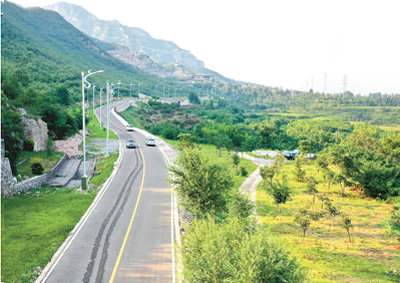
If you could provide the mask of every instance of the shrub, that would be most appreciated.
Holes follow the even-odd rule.
[[[23,150],[26,151],[33,152],[34,148],[34,143],[33,139],[26,139],[25,141],[24,139],[23,146]]]
[[[245,177],[248,176],[248,172],[246,168],[242,166],[241,165],[240,170],[241,176]]]
[[[44,168],[42,164],[42,159],[38,158],[32,158],[31,161],[31,168],[32,174],[36,175],[40,175],[43,174]]]
[[[290,257],[282,248],[268,239],[267,232],[261,228],[256,228],[245,221],[234,218],[228,219],[225,223],[219,224],[208,218],[204,220],[195,220],[192,225],[188,227],[182,239],[182,248],[183,276],[187,282],[303,282],[305,278],[304,272],[295,259]]]

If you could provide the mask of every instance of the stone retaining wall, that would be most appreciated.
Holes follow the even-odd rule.
[[[4,195],[4,197],[10,197],[23,191],[28,191],[32,189],[35,189],[40,187],[45,183],[52,177],[54,177],[55,172],[63,165],[68,158],[68,154],[64,154],[64,155],[60,160],[52,169],[50,172],[42,175],[33,177],[29,179],[16,183],[3,186],[3,177],[2,180],[2,192]]]

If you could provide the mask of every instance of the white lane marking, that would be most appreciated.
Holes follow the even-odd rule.
[[[100,192],[96,197],[92,204],[71,233],[75,234],[68,240],[67,237],[66,241],[69,241],[64,248],[63,249],[63,245],[58,249],[62,249],[61,253],[50,269],[42,280],[40,280],[40,276],[37,280],[37,282],[45,282],[49,277],[71,244],[88,219],[107,190],[115,175],[119,168],[122,157],[122,144],[119,138],[119,157],[114,168],[113,172],[104,184]],[[78,227],[76,231],[74,230]],[[59,252],[57,250],[56,254]]]
[[[171,249],[172,257],[172,282],[175,283],[176,281],[176,274],[175,251],[175,243],[174,239],[177,238],[178,245],[180,242],[180,237],[179,230],[174,233],[174,229],[175,230],[179,229],[178,216],[177,208],[175,204],[175,196],[171,187],[171,245],[172,245]],[[171,164],[171,162],[165,152],[157,146],[158,149],[161,153],[167,166]],[[112,111],[115,116],[124,124],[129,124],[122,116],[115,112],[113,107]],[[145,136],[155,136],[141,129],[134,129],[138,132]],[[168,174],[171,179],[171,174],[168,170]]]

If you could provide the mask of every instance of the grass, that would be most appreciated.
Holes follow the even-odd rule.
[[[399,270],[400,265],[398,243],[385,233],[385,222],[391,214],[392,206],[382,201],[365,197],[361,192],[346,187],[346,195],[343,199],[339,194],[339,187],[333,184],[329,190],[323,181],[322,174],[317,171],[315,161],[303,166],[308,175],[312,175],[319,181],[318,190],[330,198],[341,211],[348,213],[351,217],[354,228],[351,232],[353,242],[349,243],[346,231],[340,226],[340,216],[336,217],[333,228],[329,219],[325,217],[317,222],[312,222],[303,242],[301,227],[294,223],[294,214],[307,203],[312,203],[312,195],[304,193],[306,183],[297,182],[293,174],[294,162],[284,163],[283,170],[288,178],[288,183],[292,191],[292,200],[281,206],[282,210],[281,221],[278,221],[278,210],[272,199],[260,183],[257,193],[257,209],[261,223],[266,225],[274,238],[278,238],[283,245],[308,269],[308,276],[311,282],[399,282],[399,279],[385,273],[387,271]],[[310,209],[321,210],[321,202],[317,199]]]
[[[114,168],[114,164],[118,158],[119,154],[117,153],[111,153],[108,158],[104,158],[100,159],[96,162],[96,166],[95,171],[100,174],[98,174],[94,176],[91,178],[89,183],[94,185],[96,189],[97,188],[101,188],[100,187],[107,179],[111,174]]]
[[[2,199],[2,259],[1,263],[2,269],[2,282],[31,282],[38,276],[38,272],[49,262],[54,253],[63,242],[93,201],[97,191],[110,175],[113,170],[114,164],[118,157],[118,153],[113,153],[109,157],[100,159],[96,166],[96,170],[99,174],[91,178],[89,183],[95,186],[89,193],[78,193],[76,189],[56,188],[42,188],[7,199]]]
[[[106,139],[107,137],[107,133],[105,121],[102,121],[103,126],[100,130],[100,123],[95,116],[94,120],[93,117],[93,112],[90,108],[88,111],[88,122],[86,126],[88,131],[90,132],[90,136],[87,141],[88,142],[92,139]],[[109,139],[118,139],[118,138],[114,132],[110,130],[109,133]]]
[[[92,202],[96,193],[80,194],[82,193],[75,193],[74,189],[52,188],[42,188],[32,191],[31,193],[7,199],[2,199],[2,252],[1,257],[2,277],[2,281],[7,282],[32,282],[38,274],[35,271],[39,265],[42,270],[50,260],[54,253],[63,242]]]
[[[18,166],[17,165],[18,174],[22,176],[34,177],[35,176],[31,171],[31,167],[32,163],[30,161],[33,157],[37,157],[41,159],[42,159],[42,164],[44,168],[44,173],[48,173],[58,162],[63,155],[63,153],[56,152],[52,152],[50,156],[49,155],[48,157],[46,152],[30,152],[25,151],[21,152],[18,158],[17,163],[27,159],[27,160]]]
[[[233,177],[234,185],[234,189],[238,189],[242,183],[246,180],[247,176],[241,176],[234,167],[233,164],[232,157],[234,153],[232,152],[228,153],[227,151],[223,151],[222,150],[220,154],[215,145],[200,144],[200,149],[201,147],[202,152],[209,160],[218,164],[222,164],[226,166],[230,173]],[[249,175],[258,167],[252,162],[244,158],[240,157],[240,162],[238,166],[238,170],[240,170],[240,167],[245,167]]]
[[[241,176],[234,167],[232,159],[234,152],[229,153],[223,149],[220,153],[214,145],[202,144],[198,144],[201,150],[203,155],[211,161],[217,164],[221,164],[226,166],[230,173],[233,177],[234,185],[234,189],[238,189],[242,183],[246,180],[247,176]],[[240,167],[245,167],[249,175],[254,171],[255,171],[257,167],[254,163],[247,159],[240,157],[240,162],[238,166],[238,170],[240,170]],[[179,141],[173,140],[163,139],[175,147],[179,147]]]

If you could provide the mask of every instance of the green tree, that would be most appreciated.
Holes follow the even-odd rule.
[[[258,170],[260,170],[260,174],[264,181],[267,181],[265,180],[269,179],[271,184],[272,184],[273,178],[275,176],[275,172],[274,168],[273,168],[269,166],[263,166]]]
[[[233,187],[232,177],[227,172],[226,168],[220,165],[212,163],[202,155],[198,147],[183,147],[175,165],[169,167],[170,172],[173,174],[172,183],[176,186],[175,188],[183,206],[197,216],[203,216],[208,213],[214,214],[224,209],[226,202],[226,194]]]
[[[54,147],[53,140],[51,137],[48,137],[48,139],[46,141],[45,148],[46,154],[49,158],[52,155]]]
[[[303,169],[302,167],[304,163],[304,159],[302,156],[298,156],[297,158],[296,156],[295,165],[294,172],[293,172],[296,177],[296,180],[299,182],[303,182],[305,177],[306,173]]]
[[[196,94],[193,92],[190,93],[188,98],[190,103],[195,104],[200,104],[200,101],[197,95],[198,94]]]
[[[331,225],[333,228],[334,222],[334,218],[340,214],[340,212],[336,206],[330,201],[326,202],[326,208],[331,220]]]
[[[396,237],[399,242],[400,242],[400,204],[396,204],[394,207],[394,210],[388,223],[389,232]]]
[[[270,191],[270,193],[272,196],[274,200],[275,204],[277,204],[279,213],[279,217],[278,218],[280,222],[281,211],[281,209],[280,205],[285,203],[292,198],[290,198],[291,192],[290,194],[290,189],[285,178],[281,181],[278,180],[275,182],[273,184],[271,180]]]
[[[2,101],[1,114],[1,135],[4,140],[5,146],[5,156],[9,158],[11,167],[14,174],[16,173],[16,162],[19,155],[22,149],[24,137],[24,133],[23,129],[21,125],[22,118],[21,114],[8,104],[8,99],[2,95],[1,97]]]
[[[348,180],[345,174],[346,173],[341,172],[337,172],[335,175],[334,179],[335,183],[339,184],[340,186],[340,193],[341,197],[344,197],[345,195],[345,188],[348,183]]]
[[[70,103],[70,95],[68,90],[65,86],[61,85],[58,85],[55,90],[55,94],[58,99],[60,104],[67,105],[67,107]]]
[[[349,240],[350,244],[351,242],[350,229],[354,228],[353,227],[350,216],[347,214],[342,213],[342,221],[341,223],[343,227],[347,232]]]
[[[229,203],[229,215],[232,216],[237,217],[240,219],[246,219],[253,214],[254,210],[254,206],[252,202],[250,200],[243,196],[238,193],[236,195],[235,193]]]
[[[328,183],[328,190],[330,190],[331,183],[335,181],[335,173],[328,168],[325,169],[324,168],[322,172],[323,174],[324,181]]]
[[[312,222],[312,218],[308,210],[306,209],[301,209],[295,217],[294,221],[298,224],[299,224],[303,232],[303,241],[305,238],[306,232],[308,229]]]
[[[235,167],[237,171],[238,166],[240,162],[240,156],[239,158],[238,154],[233,154],[232,159],[233,164]]]
[[[306,192],[313,195],[313,203],[315,203],[315,199],[316,195],[319,191],[318,192],[317,186],[318,182],[316,180],[313,176],[310,176],[306,178],[306,182],[307,188]]]
[[[322,215],[321,213],[311,211],[308,207],[306,207],[299,210],[294,219],[295,223],[299,224],[303,232],[303,241],[305,238],[306,232],[310,226],[312,222],[312,221],[316,221],[320,219]]]

